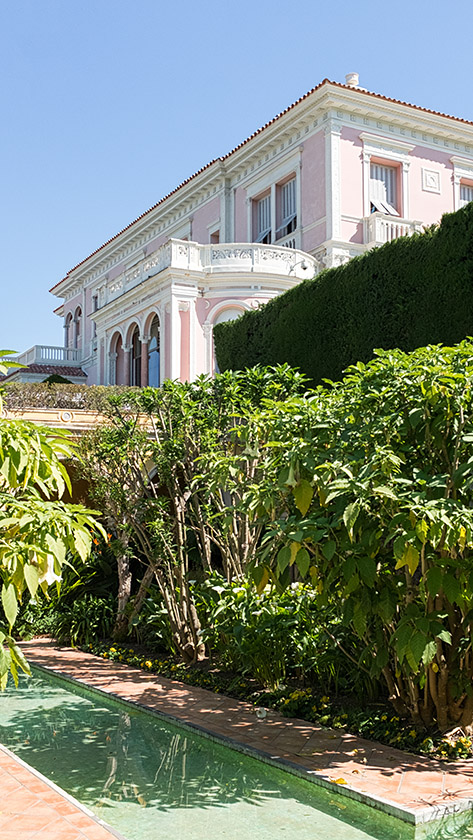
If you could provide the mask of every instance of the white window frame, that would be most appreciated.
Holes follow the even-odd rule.
[[[301,205],[301,181],[300,174],[302,154],[302,145],[297,150],[292,152],[281,160],[267,165],[263,174],[258,177],[252,174],[240,185],[246,190],[247,212],[247,242],[254,242],[255,229],[254,218],[254,202],[268,192],[271,196],[271,224],[272,242],[276,245],[275,238],[278,226],[276,213],[277,201],[277,190],[282,183],[295,177],[296,181],[296,207],[298,224],[295,235],[296,247],[300,247],[299,241],[300,237]]]
[[[271,192],[255,200],[255,226],[256,228],[254,241],[257,243],[271,244],[272,240],[272,209]]]
[[[460,207],[465,206],[473,200],[473,184],[467,184],[462,181],[460,183]],[[462,196],[462,192],[467,192],[467,197]]]
[[[396,208],[399,204],[398,191],[398,174],[399,170],[398,166],[388,166],[372,160],[370,164],[370,208],[371,212],[378,211],[388,215],[400,216],[400,214]],[[380,194],[375,195],[376,191]]]
[[[471,186],[473,183],[473,160],[462,158],[458,156],[453,156],[449,159],[453,165],[454,171],[453,175],[454,195],[454,209],[455,211],[459,209],[464,205],[461,198],[461,186]],[[466,184],[465,185],[465,181],[470,183]]]
[[[394,167],[400,167],[400,193],[397,198],[397,213],[393,214],[407,219],[409,218],[409,183],[408,176],[410,164],[409,154],[414,150],[414,145],[392,138],[361,131],[359,136],[363,143],[363,216],[368,217],[371,213],[371,193],[370,189],[371,173],[371,163],[375,164]],[[379,212],[387,212],[385,209]]]
[[[294,176],[282,184],[277,185],[279,193],[279,223],[275,232],[275,241],[283,238],[294,232],[297,228],[298,223],[297,208],[297,179],[295,174]]]

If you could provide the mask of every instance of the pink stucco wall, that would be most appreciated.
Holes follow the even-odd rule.
[[[311,225],[309,230],[304,231],[302,237],[302,250],[310,251],[326,239],[326,227],[323,221],[326,211],[326,204],[325,193],[326,189],[325,170],[325,144],[324,133],[321,131],[304,140],[302,155],[301,186],[301,221],[303,229]]]
[[[348,242],[363,243],[363,224],[356,220],[343,218],[345,216],[350,216],[359,219],[363,217],[363,191],[362,142],[359,136],[360,130],[344,126],[341,131],[340,148],[340,203],[342,219],[341,224],[342,239]]]
[[[409,156],[411,161],[409,173],[409,192],[410,218],[428,224],[439,221],[443,213],[454,211],[453,166],[450,160],[452,153],[420,146],[416,146]],[[422,190],[422,168],[435,172],[440,174],[440,194]]]
[[[248,234],[247,223],[246,191],[241,187],[237,187],[234,194],[234,242],[246,242]]]
[[[453,211],[454,207],[454,196],[452,179],[453,167],[450,159],[453,153],[417,145],[407,156],[410,163],[408,176],[409,188],[409,206],[408,215],[410,220],[430,224],[439,221],[443,213]],[[363,177],[362,154],[363,147],[359,129],[344,126],[341,133],[340,150],[341,184],[341,216],[363,217]],[[342,239],[354,242],[362,242],[362,230],[355,220],[342,219]],[[439,173],[440,185],[440,194],[423,189],[423,168]],[[387,159],[383,162],[399,167],[398,192],[400,199],[400,212],[405,215],[405,202],[401,187],[401,166]]]
[[[200,207],[196,208],[192,224],[192,240],[204,244],[209,242],[209,233],[208,226],[220,220],[220,198],[217,196]]]

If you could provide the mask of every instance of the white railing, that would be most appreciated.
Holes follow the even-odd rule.
[[[380,245],[403,236],[409,236],[416,232],[422,231],[422,226],[421,222],[413,221],[390,215],[376,212],[363,219],[364,227],[364,245]]]
[[[81,364],[82,354],[80,349],[45,345],[36,345],[24,352],[9,358],[9,361],[13,361],[23,365],[39,364],[65,365],[63,364],[76,365]]]
[[[317,262],[308,254],[296,248],[296,236],[292,234],[275,245],[265,245],[253,243],[227,243],[202,245],[195,242],[175,239],[170,239],[153,254],[120,276],[109,281],[99,302],[99,309],[167,268],[211,274],[231,272],[276,274],[301,279],[314,276],[319,270]]]

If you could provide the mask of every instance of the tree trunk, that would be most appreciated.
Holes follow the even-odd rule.
[[[112,638],[116,641],[123,641],[126,637],[128,633],[128,618],[126,614],[126,608],[130,599],[132,582],[132,576],[130,568],[130,560],[128,552],[128,546],[129,538],[127,534],[120,534],[119,537],[121,548],[116,555],[118,575],[118,598],[117,613],[114,626],[112,632]]]

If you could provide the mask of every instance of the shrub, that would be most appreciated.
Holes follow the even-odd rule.
[[[445,215],[439,227],[432,227],[424,233],[398,239],[352,260],[346,264],[323,272],[312,280],[306,281],[271,301],[259,310],[248,312],[235,321],[216,325],[214,331],[217,359],[221,370],[245,368],[258,364],[274,364],[286,362],[307,374],[314,383],[320,383],[323,378],[338,379],[349,364],[372,359],[374,348],[399,348],[408,351],[430,343],[456,343],[471,333],[473,321],[473,202],[455,213]]]

